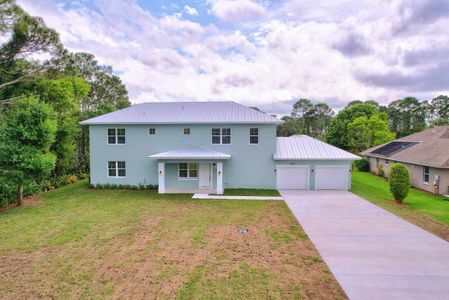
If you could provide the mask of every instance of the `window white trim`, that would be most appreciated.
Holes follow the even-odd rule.
[[[259,128],[257,127],[253,127],[249,128],[249,144],[252,145],[258,145],[259,143]],[[251,142],[251,139],[255,137],[256,139],[257,137],[257,142],[255,143]],[[256,130],[256,134],[252,134],[252,130],[254,129]]]
[[[230,145],[232,142],[232,129],[229,127],[213,127],[211,130],[211,144],[214,145]],[[219,143],[214,143],[213,141],[213,137],[219,137]],[[225,137],[229,137],[229,143],[223,143],[224,136]],[[215,134],[213,134],[214,130],[214,129],[220,131],[219,135]],[[224,130],[229,130],[229,134],[224,134]]]
[[[110,145],[126,145],[126,129],[124,128],[107,128],[107,144]],[[118,143],[119,137],[123,137],[125,141],[124,143]],[[109,139],[110,137],[114,137],[115,142],[114,143],[110,143]],[[124,132],[124,134],[123,135],[119,135],[118,132],[119,130],[123,130]],[[110,135],[109,132],[110,130],[114,130],[114,135]]]
[[[191,163],[185,162],[187,163],[178,163],[178,180],[198,180],[198,171],[199,173],[198,167],[198,163]],[[180,174],[180,170],[186,170],[187,172],[187,177],[181,177]],[[192,170],[196,170],[196,177],[191,177],[190,175],[190,171]],[[180,166],[181,164],[185,164],[187,165],[186,169],[181,169]],[[195,166],[195,169],[191,169],[190,166],[192,164],[196,165]]]
[[[110,178],[126,178],[127,170],[126,165],[126,161],[111,161],[107,161],[106,165],[107,169],[107,177]],[[110,176],[109,174],[109,170],[113,168],[108,167],[110,162],[115,164],[114,165],[115,174],[117,174],[114,176]],[[125,167],[123,168],[119,168],[118,165],[119,162],[121,162],[125,163]],[[119,176],[119,170],[125,170],[125,176]]]

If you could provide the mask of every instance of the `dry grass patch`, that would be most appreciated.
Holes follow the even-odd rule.
[[[264,298],[275,299],[328,298],[346,298],[343,292],[311,243],[294,219],[283,201],[206,201],[193,200],[187,195],[159,195],[151,191],[89,190],[84,183],[72,185],[43,195],[41,205],[9,210],[0,214],[0,295],[5,298],[84,298],[147,299],[151,298],[208,299]],[[248,229],[247,234],[239,234],[238,229],[243,227]]]

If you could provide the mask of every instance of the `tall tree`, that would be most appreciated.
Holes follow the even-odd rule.
[[[370,103],[355,103],[355,104],[348,106],[344,109],[340,111],[337,115],[332,121],[326,134],[326,141],[335,146],[345,149],[350,150],[351,148],[351,135],[348,129],[348,125],[358,117],[365,117],[369,119],[374,115],[379,114],[379,109],[377,106]]]
[[[437,97],[432,99],[430,102],[428,107],[429,119],[432,123],[438,123],[447,124],[449,121],[449,97],[444,95],[440,95]]]
[[[40,75],[47,71],[54,63],[54,59],[60,56],[63,51],[63,47],[60,43],[58,34],[54,30],[47,27],[42,18],[31,16],[24,11],[11,0],[1,0],[0,5],[0,37],[6,40],[0,47],[0,98],[5,102],[5,97],[8,93],[7,89],[20,82]],[[43,59],[37,60],[36,57],[43,57],[38,55],[46,53],[49,59]]]
[[[423,130],[426,126],[427,109],[426,104],[421,102],[413,97],[406,97],[406,98],[397,100],[390,103],[388,107],[388,116],[390,124],[390,129],[397,134],[397,137],[402,137]]]
[[[330,123],[334,112],[327,104],[323,103],[313,104],[309,99],[300,99],[294,103],[291,117],[283,117],[284,123],[278,126],[278,135],[283,136],[289,136],[295,134],[305,134],[317,138],[322,138]]]
[[[80,105],[81,111],[94,111],[105,105],[111,105],[117,109],[128,108],[131,104],[128,98],[128,91],[118,76],[114,75],[112,67],[108,66],[100,65],[92,54],[84,53],[77,53],[73,54],[68,54],[62,59],[61,63],[62,69],[56,71],[56,76],[60,76],[61,72],[66,75],[82,77],[91,86],[89,96],[84,98]]]
[[[51,147],[51,151],[56,154],[57,159],[54,174],[57,177],[72,172],[77,165],[76,145],[77,137],[79,133],[79,127],[78,122],[80,114],[80,103],[88,94],[90,90],[90,86],[81,77],[64,77],[60,79],[50,80],[43,80],[39,81],[35,90],[42,101],[51,105],[55,112],[57,121],[58,128],[56,134],[56,141]]]
[[[42,179],[49,174],[54,167],[56,158],[55,155],[50,152],[50,148],[55,139],[55,134],[57,127],[54,112],[50,105],[40,102],[33,97],[19,99],[13,103],[11,108],[7,112],[5,117],[0,127],[0,170],[3,175],[8,177],[12,181],[17,183],[17,205],[21,206],[23,195],[23,185],[26,180],[37,180]]]
[[[386,113],[378,113],[380,114],[375,114],[370,117],[362,116],[356,118],[348,124],[348,134],[350,138],[350,143],[349,145],[351,150],[356,152],[360,152],[368,148],[391,141],[395,138],[395,134],[389,131]]]

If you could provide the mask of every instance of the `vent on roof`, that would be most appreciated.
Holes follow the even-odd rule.
[[[403,142],[395,141],[390,143],[389,143],[371,152],[372,153],[381,155],[385,156],[389,156],[412,146],[418,143],[419,142]]]

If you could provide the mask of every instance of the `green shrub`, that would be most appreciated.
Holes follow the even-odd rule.
[[[369,172],[370,168],[370,166],[369,161],[365,159],[360,159],[362,160],[357,160],[354,162],[355,166],[356,167],[358,171],[363,172]]]
[[[377,167],[377,175],[381,177],[385,177],[385,173],[383,164],[379,164]]]
[[[15,202],[17,190],[17,185],[11,178],[5,177],[0,177],[0,208],[5,207]],[[25,181],[23,188],[23,196],[31,196],[37,194],[41,189],[40,185],[33,181]]]
[[[406,166],[400,163],[395,163],[390,167],[389,174],[389,181],[390,191],[395,199],[398,203],[402,203],[406,197],[408,193],[410,186],[410,177],[409,172]]]
[[[85,180],[89,178],[89,174],[87,173],[80,173],[78,176],[79,180]]]

